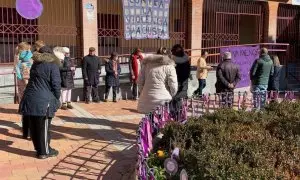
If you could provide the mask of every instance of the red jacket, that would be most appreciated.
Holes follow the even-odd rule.
[[[140,68],[139,65],[143,59],[144,58],[140,55],[136,55],[134,54],[132,55],[131,55],[129,63],[129,67],[130,71],[131,79],[133,82],[137,82],[138,77],[140,69],[138,68]],[[134,75],[134,79],[133,77]]]

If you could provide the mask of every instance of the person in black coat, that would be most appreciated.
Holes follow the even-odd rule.
[[[101,62],[99,58],[95,55],[95,49],[96,48],[93,47],[89,48],[89,55],[85,56],[83,60],[83,64],[82,71],[84,80],[85,92],[85,100],[87,104],[88,104],[90,100],[90,96],[92,93],[92,97],[93,101],[97,103],[100,102],[99,96],[98,93],[99,78],[101,73]]]
[[[239,66],[231,61],[231,53],[229,52],[225,52],[223,56],[223,62],[222,62],[218,65],[216,75],[217,81],[215,86],[216,88],[216,93],[220,94],[222,99],[221,101],[223,107],[232,107],[234,99],[234,89],[241,79]]]
[[[177,111],[181,108],[181,104],[182,100],[183,99],[187,98],[188,84],[189,79],[191,70],[190,58],[189,57],[184,51],[184,48],[179,44],[175,44],[177,45],[174,45],[171,51],[172,51],[172,59],[175,61],[176,67],[175,67],[177,75],[178,85],[178,91],[176,95],[174,96],[172,101],[171,102],[171,106],[170,106],[172,114],[173,113],[178,114]]]
[[[119,76],[121,72],[120,63],[119,65],[118,58],[118,54],[115,52],[114,51],[111,55],[110,59],[105,63],[106,77],[105,81],[106,85],[105,98],[105,102],[107,102],[108,97],[111,86],[113,89],[113,102],[117,102],[116,98],[118,89],[120,84],[119,81]]]
[[[61,92],[61,80],[60,73],[59,69],[60,61],[53,53],[51,48],[44,46],[39,49],[39,51],[34,53],[32,58],[34,62],[30,71],[30,78],[19,107],[19,112],[29,120],[30,127],[30,131],[34,147],[37,152],[37,157],[40,159],[44,159],[50,157],[57,156],[59,152],[50,147],[50,134],[49,130],[51,121],[60,105],[60,101],[59,100]]]
[[[268,91],[279,91],[280,81],[280,77],[282,66],[281,67],[280,62],[278,56],[273,56],[272,59],[273,61],[274,71],[273,75],[270,76],[269,81],[268,87]]]
[[[73,109],[73,107],[71,103],[71,98],[72,90],[74,87],[74,81],[75,69],[76,69],[74,64],[70,57],[70,49],[66,47],[62,47],[64,48],[61,48],[61,52],[63,55],[62,65],[60,68],[61,78],[62,82],[61,87],[62,85],[62,93],[61,97],[62,105],[61,109],[65,110],[69,109]]]

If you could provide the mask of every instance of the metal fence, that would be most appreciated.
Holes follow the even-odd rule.
[[[266,42],[264,35],[267,34],[263,31],[267,30],[265,19],[266,15],[268,9],[267,2],[251,1],[247,0],[243,1],[239,0],[204,0],[203,17],[202,45],[203,48],[243,44],[252,44]],[[218,58],[214,57],[210,57],[208,60],[210,62],[216,62]],[[213,48],[210,53],[213,54],[217,53]]]

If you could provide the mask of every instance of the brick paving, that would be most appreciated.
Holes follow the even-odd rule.
[[[60,152],[59,157],[50,158],[43,160],[39,160],[35,158],[32,142],[21,138],[21,125],[20,121],[21,117],[17,113],[18,105],[0,105],[0,180],[13,179],[20,180],[51,179],[86,179],[91,180],[95,179],[120,180],[128,180],[135,179],[136,150],[134,145],[136,136],[135,134],[141,115],[136,112],[136,102],[130,101],[121,101],[117,103],[84,104],[80,103],[74,104],[75,109],[68,111],[59,111],[52,123],[52,134],[51,146]]]

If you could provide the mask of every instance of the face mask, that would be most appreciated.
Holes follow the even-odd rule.
[[[23,61],[27,62],[31,59],[33,55],[31,51],[29,50],[27,51],[22,51],[19,56],[19,59]]]

